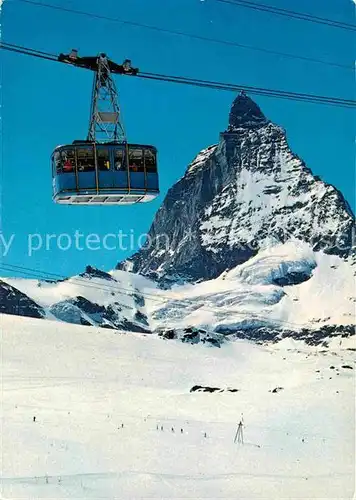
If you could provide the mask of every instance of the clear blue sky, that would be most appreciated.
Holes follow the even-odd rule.
[[[108,270],[132,252],[72,249],[64,252],[54,246],[49,251],[41,250],[28,255],[28,233],[73,235],[77,229],[85,235],[123,232],[138,235],[147,231],[166,192],[173,183],[183,175],[187,165],[200,150],[217,141],[219,132],[225,129],[233,93],[122,77],[117,80],[128,138],[132,142],[156,145],[159,151],[161,196],[152,203],[129,207],[70,207],[55,205],[51,198],[51,172],[49,157],[54,147],[86,136],[92,80],[92,73],[59,64],[2,51],[3,80],[2,205],[2,233],[6,239],[15,234],[12,245],[3,262],[69,275],[83,270],[87,263]],[[94,55],[102,51],[118,62],[128,58],[143,71],[171,74],[354,99],[354,71],[250,50],[209,43],[29,5],[13,0],[5,0],[1,18],[3,41],[54,53],[67,52],[77,47],[82,55]],[[46,0],[62,6],[232,41],[353,66],[354,46],[352,32],[232,6],[212,0],[60,0]],[[255,96],[256,101],[271,120],[286,128],[290,145],[315,173],[341,190],[348,201],[354,206],[354,118],[352,110]],[[273,5],[351,23],[354,19],[354,2],[346,0],[269,0]]]

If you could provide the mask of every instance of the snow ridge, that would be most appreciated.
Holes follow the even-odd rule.
[[[0,312],[25,316],[42,317],[68,323],[144,333],[149,331],[149,327],[144,298],[138,289],[136,282],[141,282],[128,273],[117,271],[110,274],[88,266],[85,272],[80,275],[63,280],[49,282],[40,280],[16,278],[4,278],[0,285]],[[5,289],[10,290],[14,299],[10,301],[8,295],[4,294]],[[15,307],[19,300],[27,306],[19,309]]]

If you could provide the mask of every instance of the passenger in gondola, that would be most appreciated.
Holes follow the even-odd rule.
[[[69,172],[73,170],[73,166],[70,160],[67,158],[64,163],[63,167],[63,171],[65,172]]]

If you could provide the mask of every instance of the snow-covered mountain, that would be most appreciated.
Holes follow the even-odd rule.
[[[230,112],[228,129],[221,134],[219,143],[201,151],[188,167],[184,176],[169,191],[151,226],[148,239],[149,245],[118,266],[165,282],[182,280],[194,282],[218,277],[224,271],[247,261],[270,241],[281,242],[297,239],[308,243],[313,249],[344,257],[350,255],[354,225],[353,215],[347,203],[339,191],[312,174],[301,159],[290,150],[284,130],[267,119],[254,101],[242,94],[235,99]]]
[[[10,288],[12,296],[20,295],[28,307],[14,309],[14,299],[8,302],[7,296],[0,303],[2,312],[57,320],[76,324],[98,326],[120,330],[143,332],[154,332],[166,339],[180,339],[193,344],[199,342],[220,346],[226,338],[244,338],[260,342],[277,342],[285,337],[303,340],[308,343],[329,345],[335,337],[345,337],[354,334],[355,300],[354,296],[355,286],[354,275],[350,259],[313,251],[309,244],[297,240],[267,246],[247,261],[213,279],[200,282],[176,285],[168,289],[162,289],[159,283],[137,274],[116,270],[107,273],[91,268],[81,275],[57,282],[51,282],[16,278],[3,280],[2,286]]]
[[[88,266],[83,274],[66,279],[55,281],[15,278],[7,278],[0,282],[0,312],[8,314],[15,314],[23,316],[41,317],[76,324],[140,332],[149,332],[149,327],[145,307],[145,299],[138,289],[135,283],[145,282],[144,278],[140,279],[131,274],[118,271],[110,274]],[[8,290],[6,296],[4,290]]]
[[[354,334],[355,302],[355,282],[350,261],[334,255],[328,255],[322,252],[314,252],[308,244],[297,240],[261,249],[257,255],[240,265],[214,279],[196,283],[177,286],[165,291],[166,300],[164,304],[152,304],[151,315],[151,326],[160,329],[164,325],[167,330],[192,327],[209,330],[230,338],[245,338],[259,342],[276,341],[286,337],[301,339],[311,344],[328,344],[334,336],[348,336]]]
[[[0,286],[0,311],[10,314],[29,315],[72,323],[139,332],[156,332],[163,338],[178,338],[185,342],[202,342],[221,346],[226,336],[249,339],[260,342],[277,341],[286,337],[302,339],[311,344],[330,344],[334,336],[348,336],[354,333],[353,326],[355,315],[355,287],[352,248],[354,217],[341,193],[315,176],[289,148],[284,130],[270,122],[248,96],[240,95],[233,101],[227,131],[222,133],[219,144],[203,150],[188,167],[184,176],[170,189],[149,230],[148,245],[127,260],[118,265],[118,269],[108,273],[89,267],[81,275],[55,282],[4,278]]]

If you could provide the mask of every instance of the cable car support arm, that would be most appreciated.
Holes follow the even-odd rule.
[[[79,57],[77,51],[73,49],[70,54],[60,54],[57,60],[64,63],[91,70],[94,72],[93,90],[92,94],[89,126],[89,130],[87,140],[91,142],[126,142],[126,138],[124,128],[122,123],[117,90],[112,74],[122,74],[134,76],[138,74],[138,69],[131,66],[131,61],[127,59],[120,65],[110,60],[106,55],[102,53],[98,56],[92,57]]]

